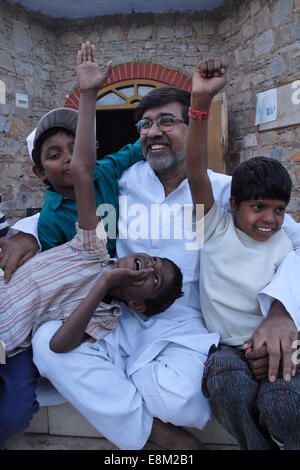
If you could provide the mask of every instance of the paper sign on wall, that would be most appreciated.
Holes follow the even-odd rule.
[[[275,88],[257,94],[257,99],[256,112],[255,125],[263,124],[269,122],[277,120],[277,89]]]

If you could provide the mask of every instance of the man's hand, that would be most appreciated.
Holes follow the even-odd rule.
[[[192,94],[191,107],[194,109],[205,110],[210,104],[213,98],[225,85],[227,81],[226,73],[228,66],[228,60],[223,58],[221,59],[209,59],[198,64],[194,72],[192,82]]]
[[[15,270],[35,255],[39,247],[35,237],[26,233],[20,232],[8,238],[0,238],[0,247],[1,251],[0,258],[0,268],[2,268],[4,272],[4,279],[5,283],[9,282],[11,275]]]
[[[246,357],[256,355],[259,349],[261,349],[261,355],[260,360],[267,357],[263,354],[267,351],[269,357],[268,364],[268,377],[271,382],[275,382],[278,372],[280,361],[282,361],[283,379],[289,381],[295,372],[296,365],[292,363],[292,355],[293,351],[292,344],[297,338],[297,329],[292,319],[282,304],[278,301],[274,301],[267,318],[261,324],[252,336],[249,341],[243,345],[243,349],[246,350]],[[260,364],[258,368],[264,369],[265,358]],[[263,369],[259,375],[263,376]],[[262,348],[265,346],[266,350]]]
[[[82,43],[81,49],[77,55],[77,73],[80,92],[90,91],[92,90],[97,92],[104,84],[111,72],[112,68],[112,63],[110,60],[107,64],[104,70],[105,71],[101,71],[96,61],[96,53],[95,46],[90,44],[89,42]]]

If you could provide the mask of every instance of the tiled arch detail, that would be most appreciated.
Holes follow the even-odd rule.
[[[178,71],[165,68],[160,65],[144,62],[136,62],[134,63],[120,64],[113,67],[111,75],[105,84],[107,86],[127,80],[142,79],[152,80],[156,81],[190,91],[192,82],[190,78]],[[76,109],[78,109],[79,103],[79,96],[80,94],[78,86],[77,88],[73,89],[65,103],[65,107]]]

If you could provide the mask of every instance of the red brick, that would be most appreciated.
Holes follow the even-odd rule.
[[[173,70],[174,71],[170,71],[170,74],[168,80],[169,78],[169,83],[170,85],[174,85],[174,84],[176,80],[177,74],[177,72]]]
[[[79,96],[77,96],[74,92],[72,93],[71,94],[68,99],[70,103],[74,104],[76,106],[80,105],[79,104]]]
[[[190,90],[191,88],[191,80],[187,77],[185,77],[185,81],[181,87],[182,89],[186,90]]]
[[[72,94],[75,94],[78,98],[79,100],[80,95],[80,91],[78,86],[75,90],[73,90]]]
[[[111,77],[110,76],[110,81],[111,83],[115,83],[117,81],[116,77],[115,68],[116,68],[115,66],[112,70]]]
[[[168,74],[168,70],[164,69],[163,69],[160,75],[160,81],[166,83],[167,81]]]
[[[120,81],[119,67],[117,64],[114,68],[114,77],[116,82],[119,81]]]
[[[137,77],[138,79],[138,68],[137,63],[132,63],[132,78],[136,79]]]
[[[296,184],[299,185],[300,185],[300,166],[296,166],[294,169],[294,173],[296,181]]]
[[[179,88],[183,88],[183,87],[186,82],[186,77],[184,76],[182,76],[179,81],[178,81],[176,86]]]
[[[74,104],[68,99],[67,99],[65,103],[64,107],[73,109],[78,110],[78,106],[77,106]]]
[[[154,72],[153,79],[154,79],[159,81],[162,73],[163,68],[159,65],[156,65]]]
[[[124,69],[123,80],[127,80],[130,76],[130,65],[131,64],[128,63],[124,64]]]
[[[122,64],[119,66],[119,70],[120,80],[126,80],[126,68],[125,64]]]

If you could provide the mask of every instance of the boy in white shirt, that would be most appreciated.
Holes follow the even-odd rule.
[[[221,423],[237,440],[242,449],[273,449],[274,445],[271,435],[284,443],[286,449],[300,449],[300,432],[297,424],[299,404],[298,394],[299,378],[294,365],[282,380],[272,376],[260,383],[253,375],[248,363],[245,343],[257,329],[263,319],[257,294],[270,282],[283,259],[292,249],[291,243],[281,228],[286,208],[290,198],[291,180],[286,170],[278,161],[260,157],[247,160],[234,173],[232,180],[230,203],[233,216],[216,204],[207,170],[207,124],[211,99],[225,86],[227,63],[219,60],[209,60],[198,65],[193,77],[189,126],[186,147],[187,173],[196,215],[197,230],[204,228],[204,242],[201,252],[200,293],[203,316],[209,331],[218,331],[221,337],[219,348],[212,347],[204,369],[203,392],[209,399],[212,410]],[[204,219],[197,214],[197,208],[200,204],[204,206]],[[290,341],[290,352],[292,348],[293,337]],[[295,376],[291,382],[291,375]]]

